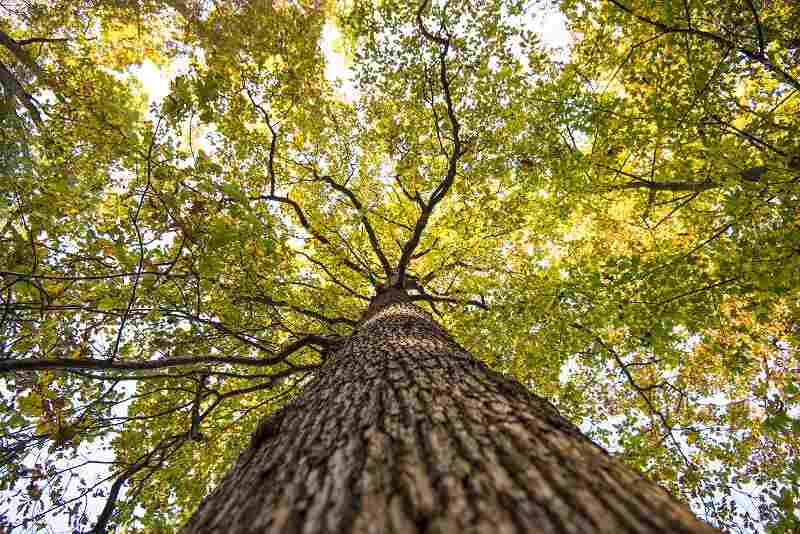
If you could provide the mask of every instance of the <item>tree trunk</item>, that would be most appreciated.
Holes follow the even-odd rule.
[[[407,301],[404,293],[394,289],[376,297],[352,336],[325,364],[319,374],[294,401],[262,423],[251,444],[222,482],[193,516],[183,533],[518,533],[715,533],[662,489],[615,460],[560,415],[550,403],[530,393],[523,386],[492,371],[464,350],[427,314]]]

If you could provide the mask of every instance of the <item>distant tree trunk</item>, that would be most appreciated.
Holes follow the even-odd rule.
[[[377,296],[354,333],[325,364],[318,376],[295,400],[263,422],[253,441],[217,489],[204,502],[185,528],[184,533],[529,533],[716,533],[674,500],[664,490],[615,460],[556,412],[550,403],[530,393],[521,385],[492,371],[456,344],[428,314],[408,302],[404,292],[392,289]]]

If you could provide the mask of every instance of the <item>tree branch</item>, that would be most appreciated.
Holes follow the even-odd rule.
[[[152,179],[152,156],[163,115],[160,115],[158,119],[148,147],[146,170],[146,184],[141,194],[135,211],[131,220],[137,237],[139,252],[139,257],[136,268],[136,272],[133,281],[131,292],[126,309],[121,319],[117,334],[110,357],[113,360],[117,356],[124,331],[125,326],[136,299],[137,290],[140,282],[145,256],[145,251],[142,233],[138,223],[141,212],[144,205],[144,201],[151,187]]]
[[[33,37],[16,41],[18,45],[23,46],[39,43],[61,43],[68,42],[71,40],[68,38],[55,38],[37,37]]]
[[[269,113],[259,104],[255,100],[249,89],[245,85],[245,89],[251,102],[255,109],[261,113],[270,132],[271,136],[268,165],[268,173],[270,184],[270,196],[275,196],[275,183],[274,160],[277,143],[277,135],[275,130],[270,121]]]
[[[763,57],[765,55],[765,51],[766,45],[762,27],[757,9],[754,4],[752,0],[745,0],[753,16],[754,22],[756,28],[759,53]]]
[[[377,257],[387,278],[391,278],[392,270],[386,257],[383,252],[375,232],[366,216],[363,205],[357,198],[355,194],[348,188],[340,184],[327,175],[320,176],[314,171],[315,178],[323,180],[336,190],[344,194],[349,200],[358,213],[360,220],[366,231],[373,251]]]
[[[34,123],[41,128],[43,127],[43,122],[35,100],[23,87],[14,75],[4,64],[0,62],[0,83],[4,88],[5,92],[9,95],[14,95],[29,112]]]
[[[688,468],[694,469],[694,465],[684,453],[682,448],[673,433],[673,428],[669,423],[663,413],[656,409],[652,401],[646,392],[655,388],[653,387],[643,387],[638,385],[629,370],[628,367],[622,360],[618,353],[609,346],[596,334],[590,329],[578,323],[573,323],[570,326],[588,334],[590,336],[611,355],[625,376],[628,382],[634,389],[647,406],[653,416],[657,417],[663,426],[665,431],[672,441]]]
[[[294,211],[302,227],[321,243],[332,246],[332,243],[323,235],[311,226],[309,220],[298,203],[285,196],[276,195],[276,183],[274,163],[277,145],[277,134],[270,120],[270,116],[266,109],[255,101],[255,99],[249,89],[245,86],[244,88],[252,104],[257,111],[261,113],[271,134],[268,164],[269,194],[258,197],[251,198],[250,200],[257,200],[272,201],[289,205]],[[370,279],[370,276],[361,267],[345,258],[343,262],[347,267]]]
[[[333,248],[335,248],[329,239],[312,227],[308,219],[299,204],[287,197],[275,195],[264,195],[251,198],[251,200],[257,200],[272,201],[289,205],[294,211],[302,227],[318,241]],[[342,258],[342,264],[362,276],[371,280],[370,274],[359,265],[346,258]]]
[[[15,58],[23,64],[44,81],[46,81],[46,75],[42,68],[38,65],[28,52],[21,47],[19,43],[0,29],[0,44],[10,51]]]
[[[199,431],[199,427],[201,422],[200,405],[203,399],[203,393],[205,388],[205,384],[209,375],[206,373],[202,373],[199,377],[197,383],[197,387],[191,410],[191,415],[190,428],[188,434],[188,439],[193,440],[202,441],[204,438]]]
[[[722,126],[731,130],[754,145],[761,148],[765,148],[774,152],[785,158],[789,155],[784,151],[773,146],[766,142],[762,139],[750,133],[739,128],[715,115],[712,115],[713,122],[709,121],[708,123]]]
[[[369,302],[370,298],[357,292],[339,280],[324,263],[313,258],[309,255],[300,251],[296,253],[302,256],[315,265],[321,268],[328,276],[332,282],[340,287],[356,298]]]
[[[648,189],[652,191],[695,192],[700,192],[720,187],[720,185],[710,181],[697,182],[675,181],[658,181],[650,180],[626,171],[595,162],[596,166],[612,171],[632,179],[632,181],[622,184],[609,186],[608,190],[622,190],[642,188]]]
[[[635,180],[628,183],[609,187],[610,190],[619,190],[638,189],[643,188],[652,191],[691,192],[701,192],[721,187],[716,183],[708,181],[700,182],[666,181]]]
[[[50,369],[79,369],[127,371],[152,370],[196,365],[200,364],[223,365],[239,365],[253,367],[266,367],[281,363],[289,356],[304,347],[314,345],[329,347],[337,345],[342,339],[338,336],[309,335],[287,345],[283,350],[266,358],[231,357],[222,355],[176,357],[161,360],[136,361],[97,359],[88,358],[80,359],[57,358],[49,359],[10,359],[0,360],[0,373],[5,373],[21,371],[36,371]]]
[[[409,298],[412,301],[422,301],[432,303],[443,303],[474,306],[482,309],[488,311],[489,307],[484,302],[477,300],[460,300],[455,298],[432,295],[424,292],[418,295],[410,295]]]
[[[748,58],[759,63],[768,70],[782,77],[784,81],[798,90],[800,90],[800,81],[770,61],[767,55],[762,51],[754,51],[742,46],[737,46],[733,41],[714,33],[697,29],[692,27],[686,28],[678,28],[669,26],[661,22],[635,12],[630,8],[618,0],[607,0],[621,10],[642,22],[646,23],[655,27],[662,33],[680,33],[698,36],[715,42],[726,47],[733,48]],[[760,45],[763,46],[763,36],[761,36]]]
[[[344,317],[330,317],[318,312],[300,307],[283,300],[274,300],[270,295],[261,295],[259,296],[249,296],[241,297],[241,300],[246,301],[256,302],[275,307],[283,307],[289,309],[306,316],[313,318],[330,325],[343,324],[355,326],[358,322]]]
[[[167,457],[167,452],[170,448],[175,447],[173,453],[187,441],[187,436],[183,435],[172,436],[163,440],[149,452],[143,455],[121,473],[113,483],[103,509],[94,527],[90,532],[93,534],[105,534],[108,530],[108,524],[115,509],[117,500],[122,487],[127,480],[143,469],[149,466],[149,461],[159,453],[162,453],[161,458],[158,462],[155,468],[159,467]]]
[[[451,126],[453,147],[448,160],[448,168],[444,178],[431,195],[427,203],[425,203],[417,220],[412,234],[403,246],[396,274],[395,285],[402,287],[405,281],[406,271],[431,215],[435,207],[445,196],[449,191],[455,179],[459,159],[465,152],[459,135],[460,127],[456,115],[452,97],[446,58],[450,48],[450,39],[435,35],[426,29],[422,20],[422,14],[427,5],[427,0],[423,0],[417,12],[417,24],[422,34],[425,38],[442,46],[439,56],[439,76],[447,111],[448,120]]]

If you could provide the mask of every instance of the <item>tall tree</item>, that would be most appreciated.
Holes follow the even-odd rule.
[[[534,418],[547,399],[584,434],[691,506],[705,521],[730,532],[795,529],[800,475],[796,383],[800,275],[798,174],[797,11],[793,3],[560,2],[575,43],[555,55],[533,30],[540,5],[513,0],[441,2],[295,2],[187,0],[0,2],[0,82],[3,92],[0,204],[0,487],[3,491],[2,525],[36,531],[59,519],[77,530],[176,531],[230,468],[264,416],[268,422],[243,460],[268,465],[267,449],[287,446],[304,405],[332,375],[361,370],[345,365],[348,349],[367,327],[361,316],[376,296],[398,287],[429,316],[404,303],[400,308],[438,333],[455,405],[472,386],[516,407],[505,422]],[[427,462],[453,462],[455,472],[499,454],[498,463],[474,476],[482,488],[518,473],[502,462],[521,454],[521,441],[492,433],[476,454],[471,447],[486,429],[433,408],[445,425],[429,436],[461,442],[451,460],[406,433],[390,444],[378,433],[368,450],[424,444]],[[575,526],[620,520],[630,530],[664,527],[635,509],[653,505],[615,486],[598,496],[610,514],[588,507],[576,509]],[[417,397],[379,397],[405,414],[412,399],[430,403],[425,384],[439,369],[403,368]],[[512,500],[498,503],[519,522],[541,510],[510,505],[535,482],[539,456],[529,455],[531,478],[511,478]],[[519,435],[533,449],[585,442],[565,421],[550,437]],[[557,492],[547,520],[563,518],[562,484],[579,483],[586,471],[565,469],[562,479],[540,486]],[[379,470],[381,487],[412,491],[418,474]],[[590,445],[563,454],[594,454],[623,480],[632,475]],[[427,496],[440,505],[450,486],[439,476]],[[369,401],[330,418],[331,424],[375,408]],[[396,511],[428,518],[409,496]],[[476,514],[490,509],[474,500],[478,486],[462,487]],[[371,366],[413,361],[382,352]],[[336,62],[349,66],[347,81],[333,81]],[[268,476],[293,476],[306,468],[301,462]],[[488,404],[476,412],[483,423],[499,417]],[[354,381],[353,395],[367,394],[367,384]],[[213,520],[210,503],[196,520]],[[230,476],[255,474],[246,466]],[[535,424],[557,424],[549,415]]]

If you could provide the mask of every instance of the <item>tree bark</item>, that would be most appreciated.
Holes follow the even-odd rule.
[[[351,336],[325,364],[319,374],[295,400],[265,420],[231,471],[191,518],[183,533],[443,533],[717,533],[662,489],[614,459],[560,415],[549,402],[534,395],[518,383],[493,372],[458,345],[429,315],[409,302],[402,290],[389,290],[376,297]]]

